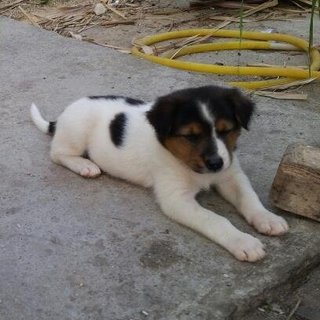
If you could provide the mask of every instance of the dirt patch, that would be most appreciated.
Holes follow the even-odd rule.
[[[57,32],[62,35],[96,43],[104,46],[108,46],[124,51],[128,51],[134,38],[161,32],[190,28],[220,28],[230,25],[234,28],[239,28],[240,3],[228,1],[204,1],[190,7],[178,7],[175,1],[159,1],[151,0],[147,1],[123,0],[103,1],[89,0],[85,1],[79,0],[51,0],[47,1],[21,0],[1,0],[0,14],[19,20],[25,21],[39,27]],[[311,10],[307,8],[300,8],[296,6],[280,5],[275,0],[263,1],[256,0],[255,3],[244,3],[244,22],[248,23],[256,21],[271,20],[291,20],[297,17],[305,16]],[[98,3],[104,7],[103,13],[95,14],[95,8]],[[276,5],[278,10],[273,10]]]
[[[181,256],[177,253],[172,244],[168,241],[154,241],[145,253],[140,257],[140,261],[145,268],[155,269],[164,268],[168,268],[175,263],[181,259]]]

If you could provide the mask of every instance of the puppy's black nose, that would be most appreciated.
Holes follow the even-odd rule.
[[[205,163],[207,167],[210,171],[214,171],[215,172],[220,170],[223,166],[223,160],[220,156],[216,155],[212,156],[211,156],[206,159]]]

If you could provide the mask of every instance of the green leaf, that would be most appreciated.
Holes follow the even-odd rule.
[[[315,9],[317,5],[318,2],[318,6],[320,1],[320,0],[312,0],[312,4],[310,21],[309,26],[309,49],[308,47],[309,55],[309,77],[311,77],[311,50],[313,46],[313,41],[314,23],[313,24],[314,20]]]

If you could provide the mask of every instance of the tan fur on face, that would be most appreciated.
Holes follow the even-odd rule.
[[[217,133],[223,134],[224,132],[231,131],[225,135],[222,139],[225,143],[230,153],[231,153],[235,150],[238,137],[240,136],[240,129],[237,128],[234,124],[234,123],[225,119],[221,119],[217,120],[215,125]]]
[[[199,123],[194,122],[189,124],[185,126],[184,126],[179,130],[179,134],[183,135],[194,134],[198,135],[203,133],[203,129]]]
[[[167,138],[164,142],[165,147],[177,158],[184,162],[184,163],[195,171],[200,171],[206,168],[202,155],[204,150],[206,137],[203,130],[201,124],[195,122],[182,127],[178,131],[178,136],[171,137]],[[233,122],[224,119],[220,119],[216,121],[215,126],[217,133],[221,133],[225,132],[227,133],[221,136],[221,138],[224,142],[230,154],[235,150],[236,146],[237,139],[240,135],[240,131]],[[200,137],[199,142],[196,144],[189,142],[183,135],[199,135]]]
[[[218,119],[215,124],[216,131],[219,132],[228,131],[233,129],[234,128],[234,124],[232,122],[225,119]]]
[[[233,131],[232,131],[226,136],[225,141],[227,147],[230,152],[234,151],[236,147],[238,137],[240,136],[240,130],[235,130]]]
[[[200,171],[205,168],[204,161],[200,155],[200,151],[198,146],[192,146],[192,144],[188,142],[185,138],[181,137],[171,137],[166,139],[164,143],[165,147],[176,157],[182,161],[191,168],[196,171]]]

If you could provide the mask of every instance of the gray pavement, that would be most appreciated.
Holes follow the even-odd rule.
[[[133,320],[142,319],[211,319],[244,319],[243,313],[277,294],[278,289],[305,276],[307,271],[320,262],[320,241],[319,224],[283,213],[291,227],[289,235],[279,238],[271,238],[256,234],[236,213],[234,209],[213,192],[200,195],[200,203],[228,217],[238,228],[259,237],[267,246],[267,258],[261,262],[254,264],[238,262],[225,251],[206,239],[172,222],[162,215],[150,191],[104,175],[94,180],[86,180],[50,162],[48,153],[50,138],[39,132],[29,120],[29,109],[31,102],[35,102],[47,118],[54,119],[68,103],[82,96],[98,94],[123,94],[147,100],[177,88],[214,83],[222,78],[188,73],[155,65],[109,49],[70,39],[4,18],[0,18],[0,95],[1,99],[0,136],[1,201],[0,234],[0,320],[74,319]],[[278,101],[265,98],[256,98],[258,110],[250,132],[243,135],[239,148],[240,161],[265,205],[270,208],[268,193],[278,164],[287,145],[294,142],[319,143],[320,106],[318,96],[319,82],[307,87],[310,97],[307,102]]]
[[[319,267],[309,273],[297,289],[294,284],[291,288],[289,296],[283,289],[279,291],[276,298],[272,301],[266,301],[249,315],[246,315],[245,320],[288,320],[288,315],[295,310],[290,320],[320,320],[320,269]]]

